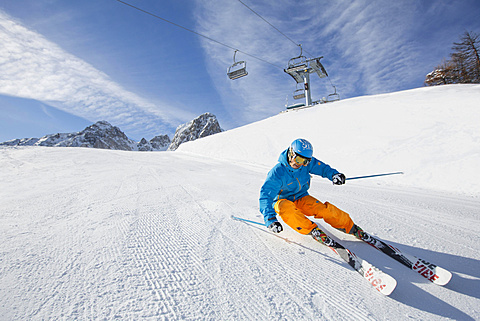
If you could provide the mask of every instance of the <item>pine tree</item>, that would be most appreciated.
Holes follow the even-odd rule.
[[[480,59],[479,55],[480,41],[480,36],[474,33],[471,33],[466,31],[461,39],[461,42],[455,43],[452,49],[456,51],[451,55],[453,59],[457,60],[461,69],[462,81],[460,82],[467,83],[480,83]]]
[[[445,84],[466,83],[480,83],[480,60],[479,56],[480,40],[480,36],[474,33],[465,32],[458,43],[455,42],[452,48],[455,51],[450,55],[451,59],[442,63],[438,66],[433,71],[426,75],[425,82],[425,86],[432,86]]]

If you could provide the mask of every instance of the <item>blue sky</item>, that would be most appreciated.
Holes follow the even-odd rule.
[[[62,1],[58,0],[0,0],[0,137],[0,141],[26,137],[40,137],[49,133],[78,131],[96,121],[105,120],[119,127],[132,139],[151,138],[156,135],[167,134],[172,137],[176,127],[206,112],[215,113],[223,129],[230,129],[275,115],[284,110],[287,97],[290,104],[294,102],[291,95],[295,88],[295,81],[282,71],[289,59],[300,54],[299,47],[270,26],[237,0],[125,0],[131,4],[227,45],[223,46],[113,0]],[[443,1],[425,0],[386,1],[382,0],[333,1],[319,0],[241,0],[296,43],[302,45],[308,57],[324,56],[322,62],[331,77],[324,79],[312,78],[312,96],[315,101],[333,92],[332,83],[342,98],[346,98],[422,87],[425,75],[449,56],[453,42],[466,30],[480,33],[480,2],[476,0]],[[232,81],[226,75],[226,68],[233,63],[233,51],[230,47],[240,49],[236,60],[246,60],[249,76]]]

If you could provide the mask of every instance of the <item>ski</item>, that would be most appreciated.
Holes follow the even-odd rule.
[[[403,252],[384,241],[365,232],[362,241],[363,241],[401,263],[405,266],[418,273],[433,283],[441,286],[446,285],[452,277],[451,272],[428,261]]]
[[[342,245],[335,241],[334,240],[332,245],[327,245],[337,254],[344,260],[355,270],[361,275],[377,290],[381,293],[387,296],[391,294],[395,288],[397,284],[397,282],[394,278],[368,262],[360,258],[351,251],[347,249]]]
[[[377,290],[382,294],[387,296],[391,294],[397,285],[397,281],[391,276],[359,257],[339,243],[331,239],[332,243],[327,245],[319,240],[320,244],[327,246],[363,277]],[[264,224],[254,221],[248,220],[231,215],[232,219],[246,223],[251,223],[265,227]],[[270,234],[279,237],[287,241],[287,239],[265,230],[262,230]],[[290,242],[299,245],[301,244]]]

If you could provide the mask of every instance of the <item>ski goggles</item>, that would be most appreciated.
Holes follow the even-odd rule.
[[[310,163],[311,159],[312,158],[307,158],[299,155],[294,152],[291,149],[289,153],[291,158],[293,159],[296,164],[302,166],[306,166]]]

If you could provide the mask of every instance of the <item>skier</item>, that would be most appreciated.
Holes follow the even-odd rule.
[[[330,225],[346,233],[352,234],[361,240],[369,235],[363,233],[362,229],[355,224],[347,213],[327,202],[323,203],[308,194],[310,183],[311,174],[319,175],[330,180],[336,185],[341,185],[345,183],[345,175],[335,169],[313,157],[313,148],[310,142],[304,139],[295,139],[287,149],[280,154],[278,162],[269,172],[260,192],[259,204],[266,225],[273,233],[280,233],[283,229],[282,225],[276,218],[277,213],[286,224],[299,233],[306,235],[310,235],[316,240],[326,245],[330,245],[334,243],[316,224],[309,220],[306,216],[312,216],[316,218],[322,218]]]

